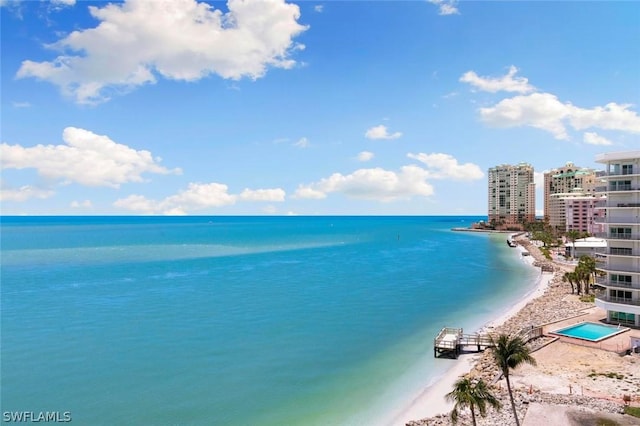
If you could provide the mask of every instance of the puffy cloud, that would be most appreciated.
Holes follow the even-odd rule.
[[[607,146],[613,144],[613,142],[609,140],[602,136],[601,136],[594,132],[585,132],[583,136],[583,140],[586,144],[595,145]]]
[[[431,3],[439,7],[439,15],[446,15],[459,14],[459,11],[456,6],[457,4],[457,0],[427,0]]]
[[[322,13],[324,9],[324,6],[322,5],[315,5],[314,7],[314,11],[320,13]]]
[[[630,105],[620,105],[612,102],[603,107],[597,107],[590,109],[580,108],[568,103],[563,103],[554,95],[547,93],[534,93],[529,95],[522,95],[505,99],[491,107],[479,109],[481,118],[486,124],[495,127],[508,127],[529,126],[545,130],[553,134],[556,139],[569,140],[569,135],[566,127],[567,123],[577,130],[581,130],[592,127],[611,130],[615,130],[640,133],[640,116],[635,112],[630,110]]]
[[[374,158],[374,153],[367,151],[361,151],[357,156],[357,160],[362,162],[366,162],[369,161]]]
[[[323,199],[327,197],[326,193],[320,190],[315,189],[310,186],[300,185],[294,194],[292,198],[313,199]]]
[[[570,119],[571,124],[575,129],[580,130],[593,127],[610,130],[619,130],[640,133],[640,116],[635,112],[630,110],[631,105],[625,104],[608,103],[603,107],[598,106],[591,109],[585,109],[574,107],[570,105],[568,106],[571,110]]]
[[[428,177],[434,179],[450,179],[466,181],[482,179],[485,175],[477,164],[469,163],[459,164],[456,158],[448,154],[438,153],[429,154],[421,153],[416,154],[408,153],[408,157],[419,161],[428,166]]]
[[[388,171],[380,168],[366,169],[360,169],[348,175],[336,173],[315,183],[299,187],[295,194],[295,198],[324,198],[329,193],[338,192],[352,198],[381,201],[386,202],[402,199],[408,199],[414,196],[429,196],[433,194],[433,187],[426,180],[428,172],[420,167],[409,165],[401,168],[399,172]]]
[[[184,215],[191,211],[232,205],[239,201],[260,201],[265,202],[284,201],[285,193],[282,189],[260,189],[254,190],[246,189],[239,195],[229,194],[227,184],[215,183],[190,183],[187,188],[162,200],[153,200],[140,195],[131,195],[125,198],[117,200],[113,206],[144,214]]]
[[[387,139],[385,140],[401,138],[402,134],[401,132],[397,132],[389,134],[386,126],[382,125],[372,127],[365,132],[365,138],[376,140],[381,139]]]
[[[160,159],[154,159],[149,151],[143,150],[135,150],[125,145],[116,143],[106,136],[96,134],[90,131],[73,127],[68,127],[64,129],[62,137],[66,145],[39,145],[27,148],[17,145],[9,145],[4,143],[0,145],[1,165],[3,169],[19,169],[34,168],[43,177],[53,180],[59,180],[65,183],[74,182],[88,186],[105,186],[117,188],[123,183],[144,181],[142,175],[146,173],[168,174],[173,173],[181,173],[179,169],[170,170],[158,164]]]
[[[131,195],[123,199],[120,199],[114,202],[114,206],[141,213],[148,214],[154,213],[159,207],[158,203],[145,197],[141,195]]]
[[[39,188],[27,185],[21,187],[16,189],[7,187],[6,188],[3,183],[0,193],[0,201],[6,202],[10,201],[17,202],[23,202],[33,198],[45,199],[50,197],[55,194],[52,190]]]
[[[474,71],[468,71],[460,77],[460,81],[471,85],[481,90],[494,93],[500,91],[523,93],[528,93],[533,91],[536,89],[528,83],[528,79],[523,77],[514,77],[518,70],[515,66],[511,65],[507,74],[499,78],[483,77],[478,76]]]
[[[256,190],[244,189],[242,193],[239,196],[240,200],[251,201],[281,202],[285,200],[285,191],[279,188],[274,189],[260,189]]]
[[[95,28],[75,31],[57,42],[46,46],[61,52],[54,60],[41,62],[25,60],[18,71],[17,78],[33,77],[50,82],[60,87],[64,94],[74,97],[78,103],[95,103],[109,100],[109,90],[126,91],[144,84],[155,83],[157,75],[173,80],[194,81],[215,73],[225,79],[237,80],[245,77],[256,79],[264,76],[269,66],[290,70],[296,63],[290,57],[292,52],[304,48],[301,44],[293,43],[293,39],[308,28],[298,23],[300,15],[299,6],[280,0],[262,1],[228,0],[228,13],[223,13],[206,3],[195,0],[154,1],[142,0],[128,0],[121,4],[109,3],[103,7],[89,6],[90,14],[100,22]]]

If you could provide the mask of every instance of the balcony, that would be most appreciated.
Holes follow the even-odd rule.
[[[636,185],[632,185],[631,184],[627,185],[618,185],[612,186],[614,185],[606,186],[600,186],[595,188],[595,192],[598,193],[612,192],[629,191],[636,191],[640,190],[640,186]]]
[[[640,300],[627,298],[607,296],[606,291],[598,291],[595,295],[596,299],[606,302],[613,303],[622,304],[627,305],[640,306]]]
[[[595,233],[595,236],[598,238],[613,240],[640,240],[640,233],[626,233],[622,234],[618,233],[608,233],[604,232],[606,233]]]
[[[605,276],[603,277],[597,277],[595,282],[597,285],[611,287],[615,287],[629,289],[640,289],[640,283],[636,287],[632,282],[622,281],[615,281],[608,279],[610,278]]]
[[[598,263],[597,268],[603,271],[615,274],[618,273],[627,274],[631,273],[632,274],[640,274],[639,270],[630,265],[629,266],[625,265],[611,265],[612,262],[600,262],[597,260],[595,261]]]

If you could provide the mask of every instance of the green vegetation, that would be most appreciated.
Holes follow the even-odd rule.
[[[486,416],[487,405],[500,410],[501,405],[497,398],[490,392],[486,384],[483,380],[473,380],[463,377],[456,381],[454,385],[454,389],[446,395],[446,399],[455,403],[450,415],[452,422],[456,425],[459,415],[459,409],[469,408],[471,412],[473,425],[476,425],[476,420],[475,409],[477,408],[482,417]]]
[[[599,373],[597,373],[594,371],[587,376],[594,378],[598,376],[603,376],[609,378],[617,379],[620,380],[624,379],[625,376],[621,374],[613,372]]]
[[[624,414],[627,414],[636,417],[640,418],[640,407],[637,407],[625,406],[624,410]]]
[[[581,301],[587,303],[591,303],[595,302],[595,296],[594,294],[590,294],[588,295],[583,295],[578,299]]]
[[[512,408],[515,420],[516,426],[520,426],[510,381],[509,374],[510,370],[524,363],[528,363],[536,366],[536,362],[522,338],[516,336],[512,337],[501,333],[495,341],[492,337],[493,354],[495,362],[502,372],[505,378]]]
[[[594,296],[590,294],[590,289],[595,281],[595,277],[597,273],[595,259],[589,256],[582,256],[573,272],[567,272],[563,275],[562,280],[563,282],[567,282],[571,285],[572,291],[572,295],[576,289],[578,295],[581,295],[584,289],[585,296],[580,299],[581,301],[588,302],[594,302]]]

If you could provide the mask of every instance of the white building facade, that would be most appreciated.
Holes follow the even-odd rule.
[[[598,268],[605,272],[606,276],[599,278],[597,283],[606,289],[597,294],[595,304],[607,311],[607,321],[611,323],[640,327],[640,151],[616,152],[597,155],[596,162],[605,164],[605,174],[602,178],[604,186],[598,187],[597,192],[607,197],[603,207],[605,214],[602,219],[603,233],[597,236],[607,239],[607,248],[604,254],[604,263]]]

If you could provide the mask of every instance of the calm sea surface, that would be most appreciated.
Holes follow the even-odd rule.
[[[479,217],[86,217],[1,218],[1,403],[3,411],[70,411],[74,424],[87,425],[306,425],[385,424],[451,365],[451,360],[433,358],[432,339],[442,326],[457,326],[472,331],[507,310],[509,305],[532,289],[539,274],[520,259],[519,252],[506,246],[506,236],[452,232],[451,227],[469,225]]]

